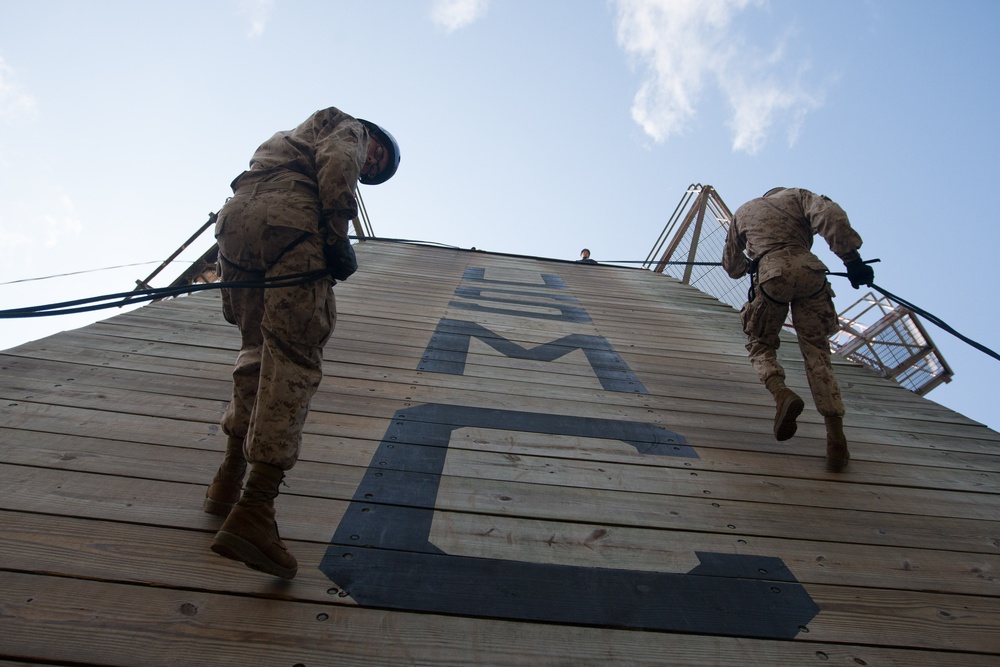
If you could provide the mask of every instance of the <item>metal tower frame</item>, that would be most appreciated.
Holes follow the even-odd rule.
[[[831,338],[831,348],[841,355],[864,364],[883,377],[890,378],[919,395],[924,395],[941,384],[950,382],[954,373],[937,349],[921,322],[913,312],[885,297],[870,292],[839,314],[841,330]]]
[[[733,281],[721,267],[722,248],[734,215],[713,187],[696,183],[689,185],[642,266],[657,273],[666,273],[686,284],[690,284],[738,309],[744,304],[749,284],[749,276]]]

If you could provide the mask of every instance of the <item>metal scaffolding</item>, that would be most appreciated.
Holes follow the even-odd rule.
[[[953,372],[939,352],[917,316],[908,309],[896,304],[886,297],[870,292],[839,314],[841,330],[831,338],[831,347],[837,353],[867,366],[883,377],[891,378],[919,395],[924,395],[941,384],[952,381]]]
[[[688,187],[642,266],[658,273],[664,273],[693,286],[738,309],[745,302],[750,283],[749,276],[733,281],[721,266],[722,252],[733,215],[716,190],[710,185],[693,184]]]

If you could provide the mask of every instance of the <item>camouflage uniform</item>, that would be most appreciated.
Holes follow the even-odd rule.
[[[756,288],[753,300],[744,305],[741,314],[750,360],[763,384],[773,377],[784,380],[785,373],[775,354],[780,344],[779,334],[790,308],[810,387],[817,410],[826,417],[843,417],[844,408],[830,357],[829,337],[838,330],[838,320],[832,299],[835,294],[824,276],[827,268],[810,250],[815,233],[822,236],[835,254],[845,261],[858,259],[862,239],[851,227],[847,216],[841,207],[826,197],[798,188],[791,188],[749,201],[737,210],[724,248],[723,265],[732,278],[739,279],[751,269],[744,248],[751,261],[758,261]]]
[[[216,229],[223,281],[253,280],[326,268],[324,250],[328,240],[347,237],[348,221],[357,215],[356,184],[367,152],[368,134],[362,123],[334,108],[318,111],[293,130],[278,132],[257,149],[247,170],[232,182],[234,194],[219,213]],[[243,341],[233,372],[233,396],[221,422],[226,435],[244,439],[244,452],[249,463],[265,463],[288,471],[297,461],[303,427],[311,400],[322,378],[322,349],[335,328],[336,310],[331,278],[325,277],[300,286],[280,288],[238,288],[222,290],[225,318],[239,327]]]

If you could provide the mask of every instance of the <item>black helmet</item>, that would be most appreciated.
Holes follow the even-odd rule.
[[[788,188],[779,186],[771,189],[766,192],[762,195],[762,197],[766,197],[768,196],[784,190]]]
[[[359,118],[357,120],[365,126],[370,134],[382,145],[389,154],[386,168],[378,173],[375,177],[370,178],[363,174],[359,176],[359,180],[362,184],[375,185],[383,183],[393,176],[397,169],[400,161],[400,153],[398,144],[392,135],[382,127],[370,121]]]

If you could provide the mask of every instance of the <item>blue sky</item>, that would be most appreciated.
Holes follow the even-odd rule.
[[[401,143],[402,165],[392,182],[361,190],[377,235],[573,260],[586,245],[597,260],[644,260],[689,183],[712,184],[732,209],[775,185],[801,186],[826,194],[842,205],[865,240],[862,255],[877,258],[876,283],[928,310],[978,342],[1000,350],[992,277],[1000,234],[990,204],[997,188],[1000,3],[989,0],[811,0],[452,0],[174,0],[167,2],[35,0],[0,0],[0,307],[28,306],[132,289],[218,209],[256,146],[276,130],[290,128],[318,109],[332,105],[387,126]],[[995,386],[1000,364],[930,324],[928,330],[957,375],[953,382],[928,397],[997,429]],[[114,312],[0,322],[0,350],[118,313]],[[833,279],[841,309],[860,297],[843,279]],[[213,243],[208,233],[179,258],[190,261]],[[164,285],[186,266],[178,263],[153,284]],[[842,267],[824,248],[820,255],[836,271]]]

